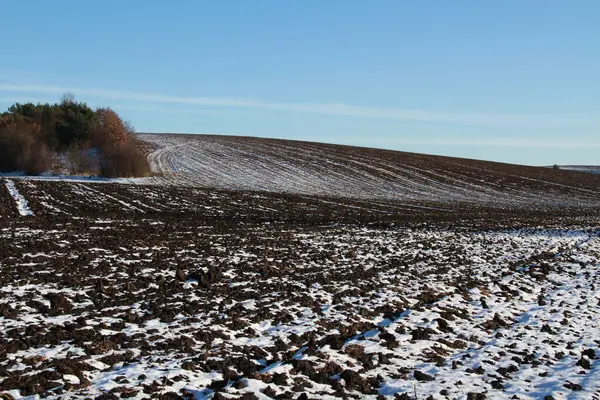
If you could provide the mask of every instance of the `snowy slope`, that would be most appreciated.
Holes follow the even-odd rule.
[[[306,142],[224,136],[144,134],[139,137],[152,144],[155,150],[148,155],[153,169],[164,175],[160,178],[152,178],[150,182],[232,189],[295,193],[300,194],[411,201],[440,201],[515,206],[563,207],[572,205],[593,206],[600,204],[600,177],[594,178],[574,172],[426,155]]]

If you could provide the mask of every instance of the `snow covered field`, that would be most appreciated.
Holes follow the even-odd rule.
[[[562,216],[529,211],[499,214],[493,209],[445,208],[432,202],[416,207],[382,201],[358,201],[170,186],[151,186],[15,180],[0,192],[0,392],[19,398],[111,398],[282,399],[386,398],[417,399],[598,399],[600,376],[600,327],[597,319],[600,302],[600,239],[596,215],[577,211]],[[34,216],[23,216],[18,210],[24,199]]]
[[[600,181],[595,175],[384,151],[292,142],[218,137],[194,138],[156,135],[150,159],[163,176],[123,181],[80,179],[5,177],[0,184],[0,398],[38,399],[292,399],[600,399],[600,225]]]
[[[495,205],[501,207],[514,207],[599,206],[600,177],[568,171],[529,167],[401,152],[304,142],[227,136],[144,134],[139,138],[153,144],[154,150],[150,155],[150,161],[155,171],[162,173],[164,177],[151,179],[152,182],[240,190],[258,190],[289,193],[409,201],[432,201]]]
[[[562,165],[561,164],[560,169],[576,171],[585,172],[589,173],[600,174],[600,166],[594,166],[572,165]]]

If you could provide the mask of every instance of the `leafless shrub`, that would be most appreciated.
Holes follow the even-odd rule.
[[[110,177],[142,177],[151,175],[150,167],[146,156],[134,138],[129,138],[126,144],[107,150],[103,152],[104,158],[102,162],[102,167],[101,172],[103,176]]]
[[[21,121],[4,121],[0,126],[0,171],[6,172],[19,171],[23,171],[29,174],[37,175],[50,169],[53,163],[53,153],[40,137],[40,128],[38,125]]]
[[[81,175],[85,174],[90,175],[97,174],[99,170],[98,154],[86,144],[82,143],[78,143],[71,145],[66,154],[66,157],[68,162],[69,172],[76,175]]]

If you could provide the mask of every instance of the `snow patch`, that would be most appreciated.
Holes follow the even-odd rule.
[[[16,187],[13,181],[6,179],[6,186],[11,196],[15,200],[18,212],[22,216],[34,216],[33,212],[29,208],[27,200],[22,196]]]

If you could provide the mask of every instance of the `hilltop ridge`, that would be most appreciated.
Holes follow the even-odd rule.
[[[595,207],[600,205],[600,177],[571,170],[545,168],[369,148],[310,142],[249,137],[211,135],[158,134],[139,134],[140,139],[151,144],[149,159],[152,169],[163,176],[150,178],[150,182],[226,189],[249,190],[364,199],[382,199],[389,200],[451,202],[517,207],[529,206],[544,207]]]

